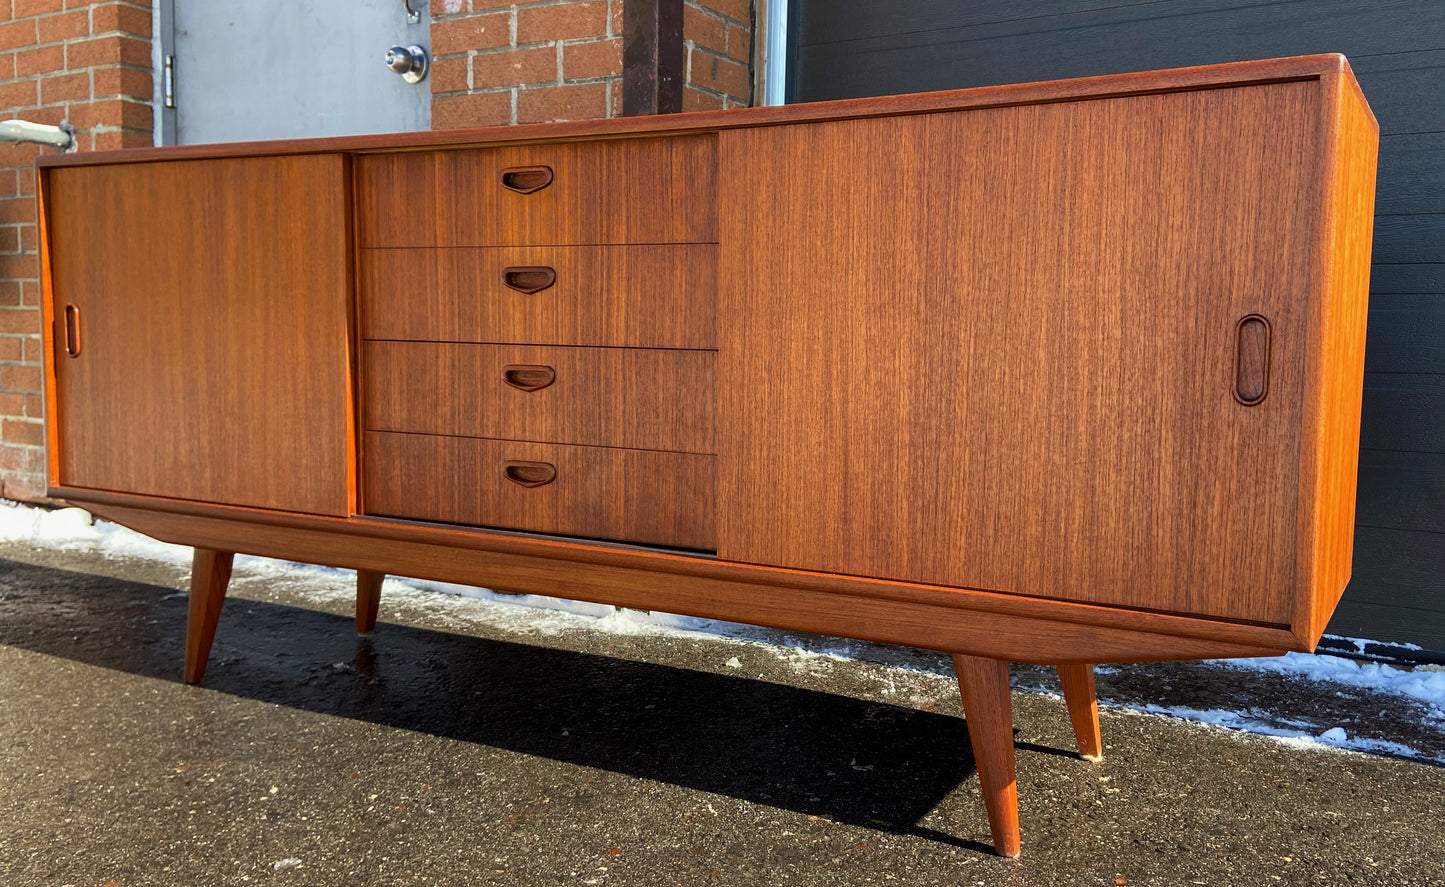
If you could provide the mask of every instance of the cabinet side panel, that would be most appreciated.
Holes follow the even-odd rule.
[[[1312,558],[1310,614],[1301,624],[1308,645],[1317,643],[1351,576],[1362,398],[1379,129],[1349,69],[1324,80],[1338,121],[1333,133],[1335,165],[1325,173],[1330,215],[1324,228],[1325,268],[1317,334],[1320,345],[1310,370],[1319,377],[1316,438],[1304,457],[1314,463],[1302,467],[1314,475],[1315,501],[1302,503],[1313,526],[1314,548],[1305,555]]]
[[[1316,267],[1319,83],[1294,83],[721,133],[722,178],[753,183],[724,196],[721,226],[719,555],[728,559],[1278,624],[1290,624],[1297,593],[1295,559],[1301,410],[1309,303]],[[1270,330],[1267,396],[1255,407],[1236,400],[1239,323],[1251,313],[1265,316]]]
[[[81,354],[71,358],[60,349],[55,357],[59,436],[59,481],[66,485],[324,514],[348,514],[348,224],[343,161],[338,154],[76,167],[48,171],[52,304],[58,317],[71,305],[81,328]]]

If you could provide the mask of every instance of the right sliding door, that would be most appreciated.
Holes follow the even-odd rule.
[[[1297,583],[1297,529],[1309,299],[1319,288],[1323,174],[1320,83],[1308,81],[722,132],[720,181],[739,183],[722,198],[719,330],[719,556],[729,560],[1278,624],[1291,623]]]

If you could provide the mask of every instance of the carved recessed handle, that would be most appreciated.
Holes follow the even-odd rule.
[[[504,475],[507,480],[518,485],[530,488],[542,486],[551,483],[556,479],[557,473],[556,467],[552,463],[540,462],[511,461],[504,463]]]
[[[537,192],[547,187],[552,183],[554,176],[553,169],[544,165],[537,166],[511,167],[502,170],[499,177],[500,184],[505,188],[516,193],[525,195]]]
[[[1236,325],[1236,376],[1233,392],[1235,399],[1242,405],[1253,406],[1262,402],[1268,394],[1271,329],[1268,320],[1260,314],[1250,314],[1240,319]]]
[[[64,309],[64,341],[66,353],[72,358],[80,356],[81,351],[80,318],[80,310],[78,306],[72,303],[66,305]]]
[[[556,378],[555,370],[551,366],[529,365],[509,365],[504,368],[503,379],[509,385],[523,391],[534,391],[543,389],[554,383]]]
[[[557,275],[553,268],[545,266],[515,266],[505,268],[502,273],[504,285],[523,294],[533,294],[544,290],[554,285]]]

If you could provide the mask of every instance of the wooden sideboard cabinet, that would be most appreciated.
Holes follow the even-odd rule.
[[[196,547],[184,676],[202,678],[235,551],[358,569],[358,630],[374,627],[382,575],[393,573],[937,649],[953,654],[996,849],[1019,852],[1007,661],[1057,664],[1083,756],[1101,753],[1092,663],[1265,655],[1312,649],[1349,577],[1378,127],[1342,56],[1315,56],[1078,80],[796,106],[550,125],[57,156],[39,161],[52,494],[159,538]]]

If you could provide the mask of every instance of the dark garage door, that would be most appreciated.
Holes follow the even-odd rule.
[[[1353,579],[1329,629],[1332,634],[1418,644],[1429,651],[1445,651],[1445,0],[1155,0],[891,0],[791,0],[788,100],[807,101],[1001,84],[1324,52],[1346,53],[1382,127]]]

